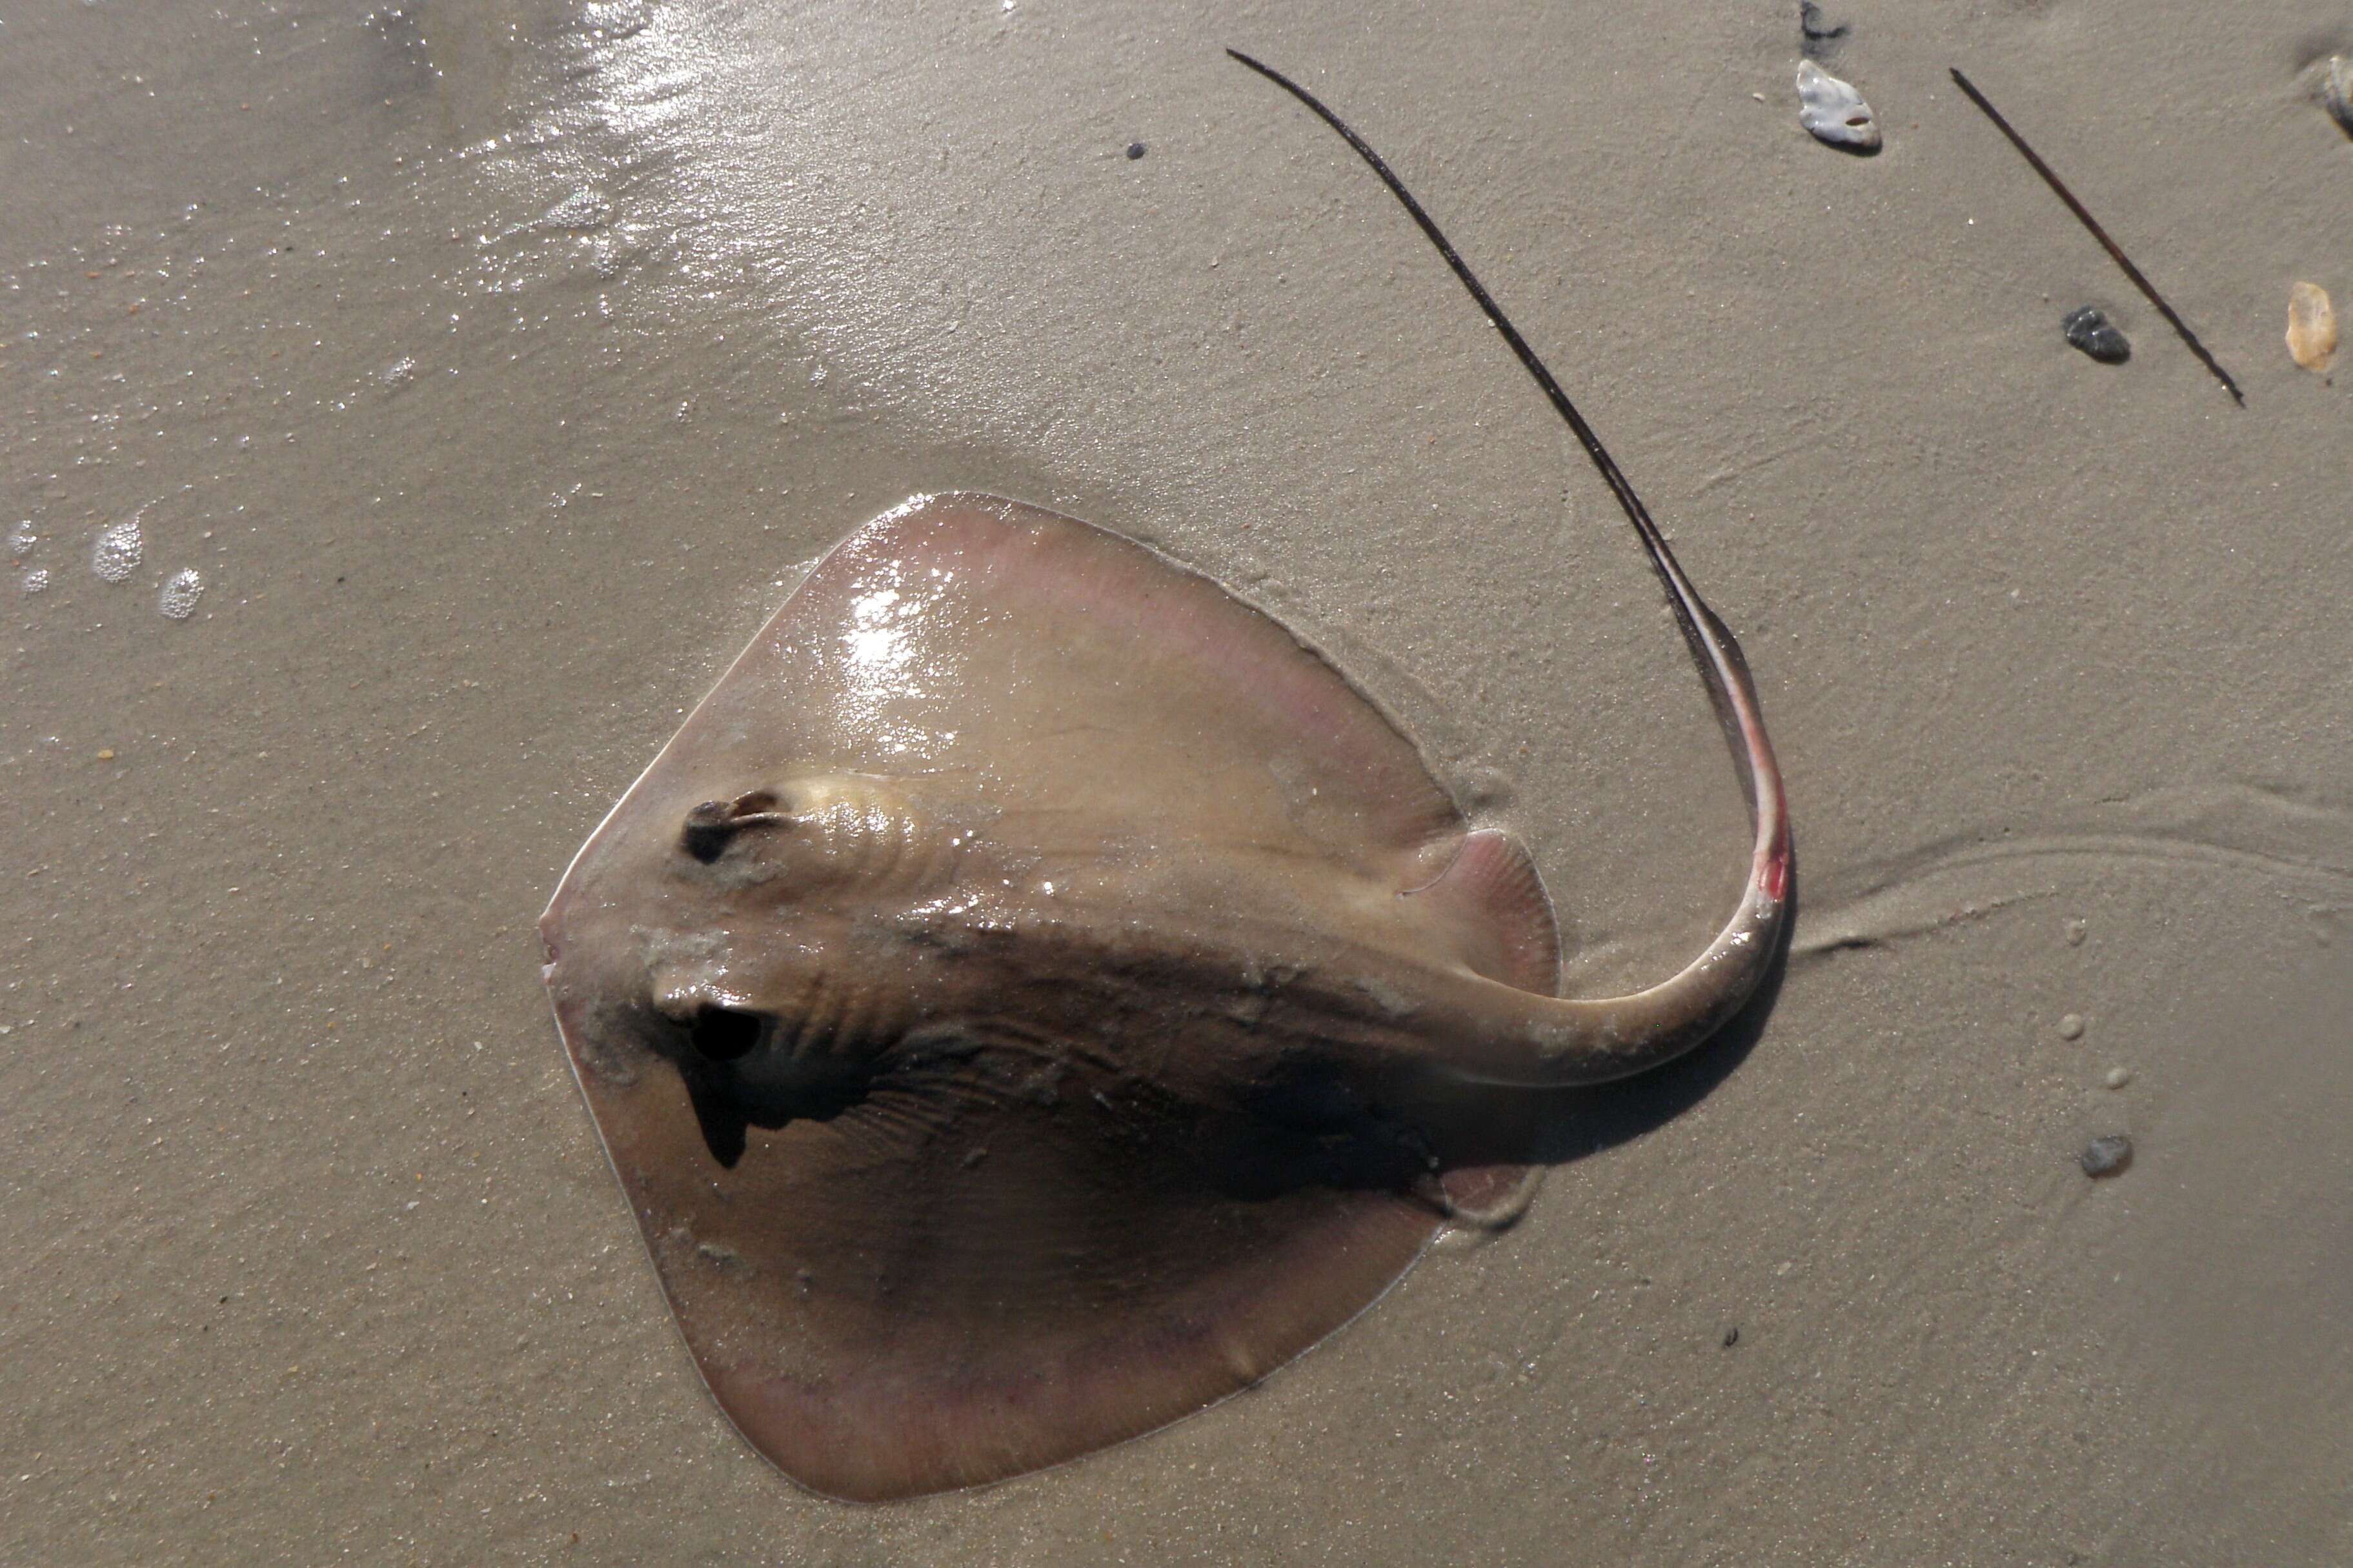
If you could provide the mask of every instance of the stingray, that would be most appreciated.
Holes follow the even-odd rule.
[[[1313,647],[1211,580],[1120,534],[1022,502],[971,493],[920,496],[858,529],[815,566],[585,844],[542,921],[549,993],[578,1081],[697,1369],[733,1426],[786,1476],[824,1495],[876,1501],[994,1481],[1143,1434],[1247,1388],[1366,1308],[1445,1226],[1508,1216],[1525,1173],[1450,1149],[1444,1125],[1466,1103],[1624,1078],[1679,1056],[1741,1008],[1774,957],[1787,910],[1791,843],[1776,766],[1745,660],[1590,428],[1421,208],[1367,146],[1301,87],[1241,56],[1345,135],[1427,234],[1575,432],[1635,527],[1725,728],[1756,836],[1737,910],[1697,960],[1653,988],[1607,1000],[1558,997],[1559,940],[1542,878],[1516,841],[1468,821],[1398,727]]]

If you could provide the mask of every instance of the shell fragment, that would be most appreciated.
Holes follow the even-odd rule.
[[[1810,59],[1798,67],[1796,84],[1800,104],[1799,123],[1820,141],[1857,153],[1876,152],[1882,143],[1880,128],[1870,107],[1852,85],[1821,70]]]
[[[2299,280],[2292,286],[2285,341],[2296,364],[2317,374],[2327,371],[2337,345],[2337,331],[2331,302],[2325,289],[2315,284]]]
[[[2323,106],[2348,137],[2353,137],[2353,57],[2333,56],[2325,63],[2320,83],[2320,94]]]

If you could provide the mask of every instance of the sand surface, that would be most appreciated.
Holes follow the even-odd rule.
[[[0,1563],[2273,1564],[2353,1562],[2353,388],[2298,370],[2282,344],[2290,283],[2316,281],[2353,313],[2353,145],[2309,100],[2312,61],[2353,44],[2342,5],[2061,0],[1930,8],[1852,0],[1833,62],[1880,111],[1885,153],[1849,159],[1797,129],[1795,5],[820,4],[30,0],[0,9],[0,524],[33,536],[0,586]],[[547,1018],[533,923],[574,848],[815,555],[913,491],[997,489],[1134,533],[1244,592],[1316,640],[1401,719],[1462,799],[1528,838],[1561,906],[1577,989],[1627,986],[1679,964],[1730,907],[1744,833],[1719,740],[1630,536],[1562,431],[1404,219],[1328,132],[1218,52],[1231,43],[1300,74],[1392,157],[1583,403],[1752,657],[1792,787],[1804,897],[1792,959],[1759,1030],[1611,1101],[1516,1231],[1434,1255],[1364,1319],[1252,1394],[1149,1439],[978,1494],[858,1510],[797,1493],[729,1431],[682,1352]],[[2247,389],[2237,408],[1944,75],[1961,64],[2071,180]],[[2067,348],[2060,316],[2098,303],[2135,343],[2119,369]],[[135,520],[142,550],[119,582],[92,570],[100,530]],[[2077,1149],[2122,1131],[2138,1151],[2122,1176],[2087,1181]],[[184,568],[202,574],[193,615],[158,613]]]

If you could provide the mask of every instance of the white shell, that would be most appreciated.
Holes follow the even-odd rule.
[[[1810,60],[1798,66],[1796,83],[1800,103],[1799,121],[1806,130],[1825,143],[1868,152],[1881,147],[1881,132],[1872,110],[1852,85],[1825,72]]]

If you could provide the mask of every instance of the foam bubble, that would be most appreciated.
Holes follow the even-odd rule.
[[[23,590],[29,595],[42,592],[49,585],[50,574],[47,568],[39,568],[26,572],[21,580]]]
[[[201,574],[195,568],[183,568],[169,578],[161,591],[158,606],[161,614],[168,618],[178,620],[188,618],[194,612],[205,586]]]
[[[143,542],[138,520],[134,517],[110,525],[100,531],[93,545],[91,562],[92,572],[104,582],[116,583],[127,580],[139,565],[143,556]]]

